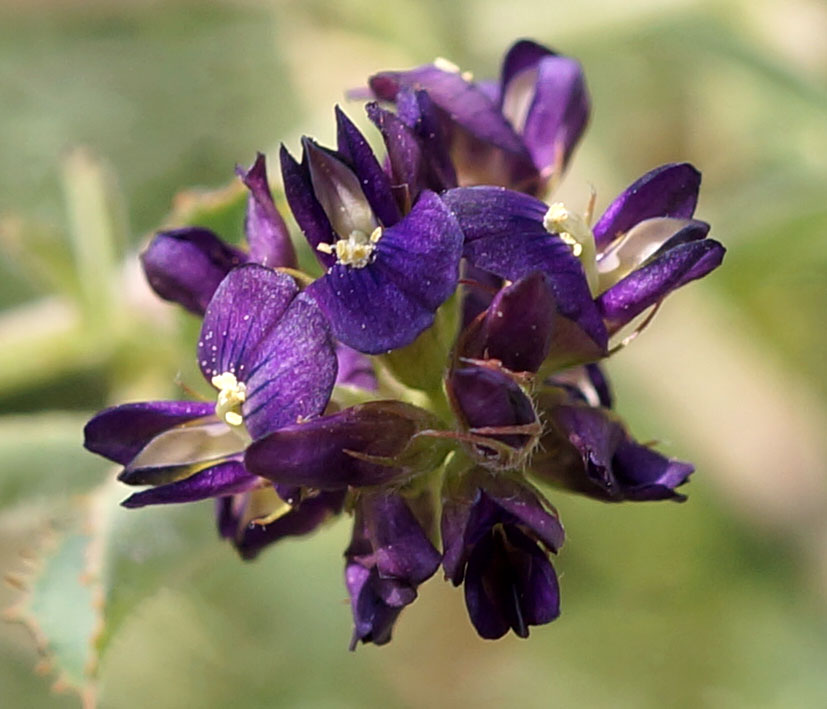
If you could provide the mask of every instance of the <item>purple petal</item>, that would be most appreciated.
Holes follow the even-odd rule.
[[[245,464],[249,470],[280,484],[305,486],[325,490],[341,489],[347,486],[360,486],[382,484],[407,473],[404,469],[365,461],[348,454],[346,450],[377,457],[394,457],[403,452],[422,425],[422,417],[417,408],[397,402],[370,402],[331,415],[284,427],[256,441],[248,447],[245,457]]]
[[[496,639],[505,635],[513,623],[506,615],[507,609],[502,607],[509,602],[513,603],[513,597],[507,576],[508,570],[502,563],[503,552],[491,534],[487,534],[483,539],[479,541],[472,552],[465,578],[464,590],[467,610],[472,623],[480,636],[486,639]],[[519,606],[514,611],[519,614]],[[526,630],[521,637],[528,635]]]
[[[394,493],[379,493],[364,495],[360,501],[360,512],[378,572],[381,577],[401,580],[413,586],[419,585],[434,574],[439,565],[441,558],[419,522],[402,496]]]
[[[500,290],[477,327],[473,328],[467,339],[467,345],[463,350],[463,355],[470,358],[499,360],[505,367],[515,372],[536,372],[549,353],[557,305],[547,276],[538,271]]]
[[[556,56],[556,53],[540,44],[530,40],[522,39],[514,43],[504,55],[500,76],[500,83],[499,94],[504,94],[508,85],[516,75],[526,70],[536,67],[543,58]]]
[[[474,366],[457,369],[450,375],[449,386],[459,410],[457,413],[469,429],[488,427],[516,426],[534,423],[536,419],[531,400],[510,377],[501,372]],[[519,434],[492,435],[491,437],[516,448],[526,445],[530,440],[530,436]]]
[[[628,437],[617,448],[613,461],[613,471],[620,484],[625,488],[624,499],[643,501],[675,498],[680,500],[682,496],[675,493],[675,488],[685,483],[694,470],[694,466],[688,463],[668,458],[645,446],[638,444]]]
[[[345,345],[337,342],[336,351],[338,366],[336,385],[344,385],[356,387],[376,392],[377,382],[372,362],[368,357]]]
[[[250,192],[248,199],[245,223],[245,231],[249,247],[251,260],[264,266],[296,268],[297,263],[296,256],[287,227],[273,200],[268,181],[265,157],[262,153],[258,153],[255,162],[248,171],[238,166],[236,172]]]
[[[246,254],[226,244],[210,230],[195,226],[158,233],[141,256],[142,265],[149,284],[160,297],[179,304],[197,315],[202,315],[220,282],[231,269],[247,260]]]
[[[522,131],[523,139],[538,170],[543,171],[553,168],[561,157],[564,167],[584,131],[589,117],[590,104],[582,69],[578,62],[567,57],[550,56],[541,60],[538,65],[534,96],[528,111]]]
[[[386,227],[393,226],[401,217],[391,187],[390,181],[377,160],[370,146],[361,133],[337,105],[335,110],[337,125],[338,150],[351,163],[353,170],[370,205],[382,225]]]
[[[315,196],[306,161],[299,165],[283,144],[280,149],[280,162],[286,198],[295,220],[310,244],[314,249],[321,243],[333,244],[337,240],[337,236],[322,206]],[[335,256],[316,251],[316,256],[324,266],[331,266],[335,261]]]
[[[396,115],[372,102],[366,106],[368,116],[381,132],[386,148],[395,190],[400,194],[399,201],[406,206],[406,212],[418,196],[420,191],[426,186],[423,179],[423,152],[419,141],[412,128],[407,125]]]
[[[518,483],[505,477],[498,477],[487,483],[483,496],[488,498],[500,508],[497,514],[500,521],[518,524],[531,531],[532,535],[541,540],[550,551],[557,552],[564,543],[565,533],[554,509],[540,492],[525,483]],[[475,514],[469,521],[469,527],[473,527],[477,519]],[[476,534],[471,530],[470,535]]]
[[[259,477],[249,474],[240,461],[229,460],[201,471],[185,479],[133,494],[120,504],[126,508],[136,508],[148,505],[192,502],[213,497],[220,497],[249,490],[259,483]]]
[[[513,526],[506,526],[502,533],[492,532],[477,544],[469,559],[465,583],[465,596],[470,618],[481,637],[491,639],[502,637],[510,627],[520,637],[528,637],[528,626],[547,623],[559,616],[559,590],[555,573],[546,555],[533,540]]]
[[[424,187],[437,192],[457,186],[457,176],[449,151],[443,116],[426,91],[403,89],[396,97],[398,117],[407,125],[418,139],[422,150]]]
[[[556,235],[547,232],[543,225],[543,219],[548,208],[545,204],[528,195],[496,187],[471,187],[449,190],[442,198],[457,218],[466,240],[463,255],[473,264],[514,282],[533,272],[541,271],[548,276],[561,315],[577,324],[594,342],[600,350],[605,350],[608,338],[604,325],[592,299],[581,263],[572,253],[571,248]]]
[[[547,454],[537,456],[532,462],[531,471],[543,479],[587,496],[606,501],[632,500],[637,501],[673,499],[679,501],[686,499],[674,489],[686,482],[693,469],[690,464],[667,458],[646,446],[636,443],[618,422],[604,409],[581,405],[559,405],[549,411],[553,426],[543,440],[543,448]]]
[[[158,401],[126,404],[110,408],[96,414],[84,427],[84,446],[91,451],[123,465],[128,464],[150,440],[162,432],[185,423],[214,414],[214,404],[210,403],[183,401]]]
[[[657,256],[600,295],[596,302],[610,330],[614,332],[649,307],[661,301],[672,291],[691,281],[702,277],[721,264],[725,251],[721,244],[711,238],[680,244]]]
[[[354,622],[354,631],[350,649],[354,651],[358,642],[371,642],[377,645],[383,645],[390,641],[393,627],[404,605],[402,599],[410,603],[416,596],[414,589],[407,589],[409,593],[404,598],[400,596],[399,603],[393,606],[389,605],[381,596],[388,596],[387,590],[380,595],[380,583],[376,569],[367,569],[356,563],[347,563],[345,573],[345,581],[351,600],[351,605]],[[407,598],[411,593],[413,597]]]
[[[306,498],[283,516],[266,525],[250,524],[241,533],[235,541],[235,546],[244,560],[253,560],[266,547],[288,536],[303,536],[314,531],[331,517],[342,511],[346,490],[328,492],[321,492],[313,497]]]
[[[314,304],[303,295],[294,298],[298,289],[290,276],[256,265],[251,264],[236,269],[223,281],[206,313],[199,342],[198,355],[200,368],[207,379],[226,372],[233,373],[248,388],[241,412],[248,430],[254,439],[296,420],[320,413],[326,405],[336,376],[336,360],[326,321]]]
[[[607,244],[643,220],[655,217],[691,218],[697,202],[701,178],[700,173],[689,163],[673,163],[658,167],[643,176],[631,185],[615,199],[595,225],[593,231],[598,247]]]
[[[377,74],[370,78],[369,83],[376,96],[382,100],[393,101],[402,89],[425,90],[436,105],[447,113],[452,121],[457,123],[478,139],[494,145],[517,155],[528,155],[520,138],[489,97],[473,83],[465,80],[459,73],[442,70],[433,65],[426,65],[404,72],[385,72]]]
[[[388,351],[408,344],[433,323],[435,310],[453,293],[456,286],[462,243],[462,233],[447,208],[434,193],[424,192],[410,214],[395,226],[386,230],[376,246],[374,261],[361,269],[336,263],[323,277],[308,286],[307,293],[317,301],[327,317],[335,336],[344,343],[364,353],[372,354]]]

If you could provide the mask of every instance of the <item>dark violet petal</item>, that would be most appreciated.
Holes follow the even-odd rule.
[[[155,292],[162,298],[179,304],[197,315],[203,314],[218,285],[231,269],[247,260],[246,254],[226,244],[210,230],[196,227],[188,227],[175,230],[159,232],[141,255],[141,261],[147,280]]]
[[[435,311],[453,292],[457,283],[459,262],[462,246],[462,235],[456,222],[440,199],[432,192],[424,192],[410,214],[395,226],[385,231],[376,246],[374,261],[361,269],[336,263],[323,277],[308,286],[307,293],[317,301],[327,317],[335,336],[344,343],[364,353],[373,354],[387,351],[410,344],[421,332],[432,324]]]
[[[462,271],[461,279],[469,283],[464,283],[463,310],[462,325],[461,329],[465,329],[474,319],[489,307],[494,296],[503,287],[503,279],[490,272],[472,265],[467,260],[463,260],[461,265]]]
[[[245,223],[245,231],[250,253],[250,260],[265,266],[295,268],[297,264],[296,256],[287,227],[272,198],[267,176],[265,156],[259,152],[254,163],[248,171],[238,166],[236,172],[250,192],[248,199]]]
[[[347,486],[375,485],[390,481],[404,473],[402,469],[364,461],[348,454],[346,450],[374,456],[393,457],[402,452],[421,425],[421,418],[414,407],[394,402],[370,402],[331,415],[284,427],[256,441],[247,448],[245,463],[249,470],[280,484],[305,486],[325,490],[340,489]]]
[[[207,310],[199,341],[198,358],[202,372],[207,379],[228,372],[246,385],[246,399],[241,408],[250,435],[255,438],[286,424],[320,413],[326,405],[336,376],[336,359],[326,321],[314,303],[302,295],[295,297],[298,288],[289,276],[258,265],[250,264],[234,270],[222,283]]]
[[[480,636],[486,639],[497,639],[505,635],[512,626],[504,613],[502,596],[506,596],[507,600],[513,602],[513,594],[510,599],[507,594],[511,589],[508,579],[499,574],[506,569],[497,568],[492,570],[492,566],[500,567],[502,552],[492,534],[488,534],[477,543],[471,554],[465,578],[464,592],[469,618]]]
[[[365,494],[360,502],[367,537],[371,545],[376,566],[380,577],[400,579],[412,586],[418,585],[434,574],[439,565],[441,558],[403,497],[394,493]]]
[[[337,105],[335,111],[336,115],[338,144],[339,152],[349,160],[363,192],[380,223],[386,227],[393,226],[401,218],[388,177],[382,169],[366,139]]]
[[[451,374],[448,385],[452,393],[452,397],[459,409],[457,413],[468,429],[491,427],[516,426],[534,423],[536,419],[531,400],[510,377],[501,372],[481,367],[471,366],[456,370]],[[490,436],[516,448],[526,445],[531,437],[523,434],[502,434]]]
[[[280,151],[280,159],[285,195],[296,222],[313,248],[322,243],[332,244],[336,241],[337,236],[322,206],[314,194],[307,163],[299,164],[282,144]],[[316,256],[324,266],[331,266],[335,261],[335,256],[316,251]]]
[[[466,532],[473,508],[483,499],[481,489],[474,487],[468,498],[457,494],[443,494],[442,507],[440,522],[443,555],[442,562],[445,573],[445,578],[457,586],[463,581],[467,559],[470,549],[466,541]],[[485,502],[490,505],[490,501]]]
[[[491,530],[475,546],[469,558],[465,582],[465,595],[469,616],[478,632],[483,638],[496,639],[511,629],[520,637],[528,637],[528,626],[547,623],[559,616],[559,590],[555,573],[546,553],[528,536],[512,525],[506,525],[502,528]]]
[[[268,354],[261,347],[298,292],[298,288],[291,277],[256,264],[248,264],[234,270],[222,281],[206,311],[198,345],[198,361],[201,370],[208,382],[213,376],[232,371],[240,381],[246,381],[252,371]]]
[[[351,386],[373,391],[377,390],[377,382],[373,365],[370,358],[343,344],[337,342],[336,351],[338,366],[338,371],[335,384]]]
[[[457,177],[455,168],[451,159],[443,118],[427,91],[403,91],[396,97],[401,117],[405,120],[402,113],[405,102],[415,109],[415,114],[411,111],[408,119],[413,130],[421,142],[424,158],[425,186],[437,192],[457,186]]]
[[[461,126],[476,138],[518,155],[525,155],[526,151],[522,142],[511,126],[485,92],[480,90],[473,82],[466,81],[458,72],[442,70],[433,65],[425,65],[412,70],[400,72],[385,72],[374,75],[369,82],[374,94],[382,100],[393,101],[402,89],[425,90],[436,105],[448,114],[449,118]]]
[[[321,492],[314,496],[305,499],[288,512],[267,525],[249,524],[238,536],[234,544],[244,560],[252,560],[266,547],[288,536],[303,536],[314,531],[331,517],[341,512],[346,490],[327,492]]]
[[[641,177],[617,197],[595,225],[593,231],[598,247],[608,244],[619,235],[624,233],[643,220],[655,217],[691,218],[697,202],[701,178],[701,174],[689,163],[673,163],[658,167]]]
[[[657,256],[601,294],[596,301],[599,309],[610,331],[615,331],[649,307],[661,301],[672,291],[691,281],[703,277],[722,263],[725,250],[721,244],[711,239],[703,239],[680,244]]]
[[[675,488],[685,483],[694,470],[694,466],[685,462],[667,458],[648,447],[639,444],[627,437],[617,448],[613,461],[613,471],[620,484],[624,487],[624,495],[626,499],[642,501],[675,498],[681,499],[684,497],[674,492]]]
[[[351,605],[354,622],[354,634],[349,648],[354,651],[359,641],[366,643],[371,642],[377,645],[385,644],[390,641],[393,626],[401,611],[403,606],[390,606],[380,596],[376,588],[378,577],[376,569],[368,569],[357,563],[347,563],[345,571],[345,581],[351,600]]]
[[[538,170],[549,171],[561,161],[564,167],[584,131],[589,117],[590,104],[582,68],[576,60],[560,56],[548,56],[538,63],[534,97],[528,111],[522,131],[522,137]]]
[[[530,471],[544,480],[573,491],[604,501],[641,501],[670,499],[681,501],[686,498],[674,489],[686,482],[693,469],[691,464],[665,457],[648,447],[638,444],[612,416],[606,409],[578,404],[552,406],[549,411],[550,426],[541,444],[542,453],[531,460]]]
[[[486,487],[481,497],[487,498],[500,509],[495,512],[490,512],[482,516],[486,518],[490,514],[495,514],[500,521],[519,525],[531,532],[532,536],[542,541],[550,551],[557,552],[564,543],[565,533],[555,511],[540,492],[524,483],[518,483],[504,476],[491,481]],[[479,516],[475,513],[469,521],[469,528],[479,523]],[[472,538],[479,533],[471,530],[469,534]],[[491,518],[483,524],[491,525]],[[480,507],[484,506],[481,500]]]
[[[545,359],[549,352],[556,313],[556,303],[547,275],[535,272],[500,290],[473,334],[468,340],[468,346],[463,352],[463,356],[479,359],[497,359],[507,368],[515,372],[536,372]]]
[[[394,189],[401,193],[400,202],[409,209],[424,186],[422,176],[424,170],[422,148],[419,141],[412,128],[407,125],[396,115],[373,102],[367,105],[366,109],[369,117],[382,134],[386,147]]]
[[[242,407],[245,424],[254,440],[282,426],[320,414],[327,405],[337,375],[337,360],[327,321],[315,303],[301,293],[289,306],[284,314],[259,346],[263,353],[247,371],[247,398]]]
[[[214,497],[220,497],[245,491],[258,484],[259,478],[248,473],[240,461],[230,460],[200,471],[182,480],[152,488],[132,495],[120,504],[128,508],[136,508],[148,505],[191,502]]]
[[[507,86],[516,75],[526,70],[535,68],[543,58],[556,56],[556,53],[540,44],[530,40],[522,39],[514,43],[505,54],[501,69],[499,94],[504,94]]]
[[[547,554],[528,536],[515,526],[506,526],[505,533],[509,547],[508,554],[515,576],[522,619],[526,625],[541,625],[552,621],[560,615],[560,595],[556,574]]]
[[[540,271],[547,275],[557,302],[557,310],[561,315],[577,324],[594,342],[600,350],[605,350],[608,338],[605,328],[592,298],[581,263],[572,253],[571,248],[556,235],[547,232],[543,225],[543,219],[548,208],[545,204],[528,195],[496,187],[471,187],[450,190],[443,195],[445,202],[457,218],[466,240],[463,255],[473,264],[514,282],[529,274]]]
[[[178,425],[214,414],[214,404],[203,402],[179,401],[158,401],[126,404],[104,410],[95,415],[84,427],[84,446],[91,451],[123,465],[128,464],[150,440],[159,434]]]

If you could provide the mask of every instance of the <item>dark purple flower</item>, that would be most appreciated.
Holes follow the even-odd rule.
[[[701,176],[690,164],[667,164],[645,175],[617,197],[592,231],[584,218],[557,202],[549,206],[527,195],[491,187],[460,188],[448,191],[444,198],[465,233],[464,256],[476,266],[513,281],[537,269],[549,276],[560,313],[573,321],[600,349],[589,356],[588,348],[582,349],[581,363],[605,353],[607,337],[649,307],[659,304],[671,291],[710,272],[721,263],[725,249],[719,242],[706,238],[710,225],[692,218]]]
[[[539,493],[523,483],[504,475],[492,476],[479,470],[464,472],[444,493],[442,519],[443,561],[446,577],[456,585],[465,582],[465,598],[470,618],[478,633],[485,639],[498,639],[511,629],[520,637],[528,637],[528,626],[548,623],[559,615],[559,591],[556,575],[548,557],[548,551],[556,552],[564,541],[564,532],[555,512]]]
[[[150,402],[113,407],[98,414],[85,427],[85,447],[126,466],[119,478],[128,484],[156,486],[133,495],[124,504],[129,507],[187,501],[240,493],[262,485],[260,478],[246,469],[242,461],[243,451],[250,440],[322,412],[328,401],[336,375],[336,360],[326,321],[313,302],[301,294],[290,276],[250,263],[233,269],[221,283],[207,308],[198,345],[198,361],[205,378],[218,390],[216,405],[191,402]]]
[[[420,440],[419,433],[433,427],[435,420],[431,414],[414,406],[395,401],[372,401],[325,416],[281,427],[251,444],[246,451],[245,464],[250,471],[282,485],[301,486],[324,490],[335,490],[350,486],[360,487],[384,484],[406,479],[415,473],[430,470],[438,466],[446,451],[431,441]]]
[[[371,354],[385,352],[408,344],[433,323],[435,310],[451,295],[456,287],[463,235],[448,209],[433,192],[424,191],[407,216],[401,217],[389,180],[362,135],[338,109],[338,152],[323,148],[304,138],[302,163],[297,162],[282,146],[281,156],[286,195],[294,216],[328,272],[306,289],[325,313],[337,338],[354,349]]]
[[[390,640],[393,626],[401,610],[415,600],[417,586],[432,576],[438,568],[441,557],[404,497],[394,492],[365,492],[360,495],[356,508],[352,540],[346,552],[345,580],[351,600],[354,628],[350,649],[354,650],[358,642],[384,644]]]
[[[452,370],[446,382],[450,400],[462,430],[469,434],[470,451],[477,462],[492,469],[510,469],[519,467],[521,459],[530,454],[540,432],[540,426],[530,397],[520,385],[516,376],[495,366],[469,365]]]
[[[250,169],[237,168],[237,173],[249,190],[245,229],[249,250],[249,254],[225,243],[211,230],[199,227],[189,227],[159,232],[141,256],[142,265],[149,284],[160,297],[179,304],[197,315],[203,315],[218,286],[231,269],[245,262],[259,263],[266,266],[296,268],[296,258],[286,225],[276,208],[268,184],[264,154],[259,153]]]
[[[617,197],[594,226],[593,233],[597,249],[596,265],[599,295],[597,304],[610,331],[614,332],[649,307],[662,301],[670,292],[691,281],[702,277],[722,263],[725,249],[719,242],[706,238],[710,225],[692,218],[697,201],[701,175],[693,166],[687,163],[661,165],[632,184]]]
[[[269,484],[243,493],[220,498],[216,502],[216,516],[218,529],[221,536],[230,540],[244,560],[253,560],[265,548],[286,537],[306,535],[316,530],[330,518],[339,514],[343,506],[346,490],[323,492],[299,491],[295,497],[275,489]]]
[[[689,463],[667,458],[646,445],[639,444],[631,437],[620,422],[605,408],[587,403],[565,390],[550,390],[542,397],[540,403],[545,413],[547,426],[536,455],[532,458],[529,468],[530,472],[545,481],[575,492],[606,501],[646,501],[668,499],[682,501],[686,498],[674,489],[686,483],[694,468]]]
[[[377,98],[398,103],[400,115],[404,110],[402,106],[412,92],[425,91],[441,112],[442,123],[461,185],[490,184],[510,187],[534,194],[542,192],[549,180],[562,172],[588,121],[589,102],[581,67],[575,60],[561,56],[533,42],[523,40],[513,45],[505,55],[499,87],[487,82],[475,82],[469,73],[463,73],[454,65],[442,59],[412,70],[380,72],[369,79],[370,88]]]
[[[543,273],[555,302],[555,309],[562,318],[555,325],[555,337],[571,351],[559,353],[563,360],[570,354],[569,363],[597,358],[607,350],[608,334],[593,299],[582,263],[574,254],[571,245],[557,234],[549,232],[543,222],[549,208],[544,203],[528,195],[496,187],[469,187],[450,190],[442,197],[455,216],[465,236],[463,254],[471,264],[510,281],[516,281],[535,273]]]

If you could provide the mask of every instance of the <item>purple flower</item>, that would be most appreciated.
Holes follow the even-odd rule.
[[[608,502],[624,501],[685,500],[685,496],[674,489],[686,483],[694,469],[691,464],[663,456],[648,446],[637,443],[607,408],[588,403],[582,397],[572,394],[571,390],[551,390],[545,393],[540,402],[547,419],[547,427],[536,455],[532,458],[529,469],[532,474],[545,481],[568,490]]]
[[[343,507],[346,490],[327,492],[316,492],[304,490],[291,491],[281,486],[268,485],[237,494],[219,498],[216,502],[216,517],[219,534],[231,541],[243,559],[254,560],[263,549],[285,537],[306,535],[316,530],[329,519],[339,514]]]
[[[307,288],[308,295],[315,299],[327,317],[337,338],[354,349],[371,354],[385,352],[408,344],[433,323],[435,310],[451,295],[456,287],[463,235],[448,209],[433,192],[423,191],[409,213],[402,218],[388,178],[364,138],[341,111],[337,110],[338,152],[323,148],[304,138],[301,164],[282,146],[281,161],[286,195],[294,216],[327,272]]]
[[[197,315],[203,315],[218,286],[231,269],[245,262],[259,263],[266,266],[296,268],[296,258],[286,225],[276,208],[268,184],[264,154],[259,153],[254,163],[248,171],[237,167],[237,174],[249,190],[245,228],[249,253],[229,245],[207,228],[189,227],[159,232],[140,257],[149,285],[162,298],[179,304]]]
[[[428,439],[423,440],[420,435],[434,426],[435,418],[423,409],[396,401],[372,401],[325,416],[280,427],[251,444],[245,453],[245,465],[251,471],[280,485],[301,486],[324,490],[337,490],[350,486],[361,487],[400,482],[418,473],[434,470],[445,456],[446,450]]]
[[[725,250],[719,242],[706,238],[710,225],[692,219],[701,176],[690,164],[667,164],[646,174],[616,198],[592,230],[584,218],[557,202],[549,206],[527,195],[493,187],[460,188],[448,191],[444,197],[467,237],[463,254],[476,266],[513,281],[537,269],[549,276],[561,315],[568,317],[604,353],[607,337],[649,307],[660,303],[671,291],[710,272],[720,264]],[[589,361],[587,346],[580,361]]]
[[[499,85],[488,82],[475,82],[472,77],[444,59],[407,71],[387,71],[372,76],[369,81],[372,92],[379,99],[398,102],[400,115],[411,92],[424,90],[440,111],[460,185],[484,184],[505,186],[535,194],[542,192],[550,179],[561,174],[588,121],[589,101],[581,68],[577,62],[528,40],[523,40],[514,44],[505,55]]]
[[[97,414],[85,427],[85,447],[125,466],[119,478],[128,484],[156,486],[131,496],[124,504],[128,507],[190,501],[239,493],[261,486],[264,481],[246,469],[241,459],[248,442],[280,428],[321,413],[327,404],[336,375],[336,360],[326,321],[311,300],[300,294],[292,278],[259,265],[249,264],[233,269],[219,286],[207,308],[198,345],[198,362],[204,376],[217,390],[217,404],[193,402],[149,402],[117,406]]]
[[[607,331],[593,299],[582,263],[574,254],[570,245],[557,234],[548,232],[543,223],[548,206],[531,196],[497,187],[469,187],[450,190],[442,198],[456,217],[465,236],[463,255],[474,266],[511,281],[516,281],[531,274],[540,273],[546,277],[559,319],[556,324],[556,338],[570,349],[570,361],[595,359],[605,353],[608,340]]]
[[[402,609],[414,601],[417,595],[416,587],[436,573],[441,557],[403,495],[391,492],[364,492],[359,498],[356,508],[352,540],[346,552],[345,580],[351,600],[354,628],[350,649],[354,650],[359,641],[381,645],[390,641],[393,626]]]
[[[520,638],[529,636],[528,626],[548,623],[559,615],[559,591],[556,575],[548,557],[548,552],[556,552],[564,541],[564,532],[555,512],[537,491],[506,476],[491,476],[479,470],[465,471],[444,494],[442,518],[443,565],[447,579],[458,585],[464,581],[466,603],[471,621],[479,634],[486,639],[497,639],[512,629]]]

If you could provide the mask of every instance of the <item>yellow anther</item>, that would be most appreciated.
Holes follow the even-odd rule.
[[[465,71],[461,73],[461,78],[470,84],[473,80],[474,76],[472,72],[470,71]]]
[[[243,425],[243,418],[238,409],[246,399],[246,386],[244,382],[239,382],[234,374],[230,372],[225,372],[221,374],[213,376],[211,382],[219,391],[215,411],[217,416],[233,427],[237,427]]]
[[[321,243],[316,246],[318,251],[328,254],[335,254],[338,263],[355,268],[363,268],[370,263],[376,245],[382,237],[383,233],[382,227],[376,227],[369,236],[363,231],[355,230],[350,233],[347,239],[340,239],[333,245]]]
[[[598,283],[596,265],[594,234],[582,216],[567,209],[563,203],[557,202],[550,205],[543,219],[543,226],[549,232],[558,235],[562,241],[570,247],[573,255],[581,260],[590,288],[594,294]]]

